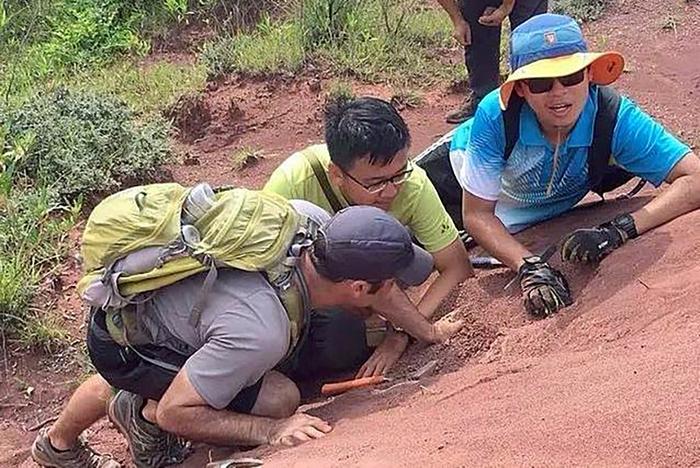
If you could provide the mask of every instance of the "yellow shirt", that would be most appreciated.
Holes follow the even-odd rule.
[[[458,237],[457,229],[441,202],[434,187],[423,169],[416,166],[408,179],[399,187],[399,191],[388,212],[408,228],[427,251],[434,253],[446,247]],[[320,163],[327,171],[330,163],[330,158],[326,145],[314,145],[294,154],[284,161],[272,174],[263,190],[279,194],[288,199],[302,199],[313,203],[332,213],[332,208],[314,174],[311,166],[305,156],[305,152],[314,152]],[[339,201],[345,206],[350,205],[337,187],[329,181]]]

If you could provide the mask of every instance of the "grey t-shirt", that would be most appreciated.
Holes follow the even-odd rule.
[[[202,286],[206,273],[197,275],[163,288],[147,303],[143,314],[139,315],[142,323],[150,334],[154,343],[190,355],[184,366],[190,381],[202,398],[211,406],[218,409],[226,407],[243,388],[252,385],[283,358],[289,346],[290,330],[289,319],[275,291],[261,274],[230,269],[220,269],[217,279],[207,297],[197,329],[188,323],[195,300]]]
[[[151,335],[153,343],[190,356],[184,366],[190,381],[202,398],[211,406],[217,409],[225,408],[243,388],[253,385],[269,370],[279,363],[286,353],[290,343],[290,323],[286,312],[275,291],[260,273],[220,268],[217,279],[207,297],[197,329],[189,324],[192,307],[202,287],[206,273],[196,275],[161,289],[145,305],[144,313],[138,315],[145,330]],[[327,212],[309,202],[301,201],[291,201],[296,210],[323,224],[330,218]]]

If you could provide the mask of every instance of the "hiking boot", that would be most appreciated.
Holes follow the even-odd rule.
[[[183,462],[190,453],[190,447],[188,443],[171,434],[166,432],[143,418],[141,411],[145,404],[144,398],[126,391],[120,390],[110,402],[108,408],[108,418],[126,438],[136,468],[157,468]]]
[[[447,114],[445,118],[447,123],[454,124],[459,124],[467,120],[473,116],[476,111],[478,103],[478,100],[472,91],[469,91],[460,108]]]
[[[43,467],[60,468],[121,468],[120,464],[108,455],[102,455],[96,452],[92,449],[81,439],[78,440],[75,446],[67,450],[63,451],[58,450],[51,445],[48,435],[49,428],[43,428],[32,445],[31,450],[32,459],[39,465]]]

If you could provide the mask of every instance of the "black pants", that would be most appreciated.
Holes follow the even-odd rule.
[[[367,344],[365,323],[363,319],[338,309],[312,311],[308,331],[295,354],[277,369],[298,383],[304,381],[321,378],[326,378],[353,371],[361,366],[369,357],[372,351]]]
[[[328,377],[351,371],[362,365],[372,352],[366,341],[366,330],[364,320],[340,310],[313,311],[305,336],[293,356],[277,368],[297,383],[323,377]],[[87,347],[92,362],[99,374],[113,387],[131,392],[152,400],[159,401],[174,379],[176,372],[144,360],[140,355],[181,368],[188,357],[166,348],[150,345],[136,346],[132,348],[124,347],[115,342],[107,331],[104,312],[98,309],[92,313],[87,335]],[[262,378],[253,385],[242,390],[226,408],[238,413],[249,413],[256,401],[262,385]]]
[[[90,324],[87,334],[87,347],[92,362],[98,372],[109,384],[118,389],[129,391],[148,399],[159,401],[172,382],[177,372],[154,364],[143,359],[139,354],[168,364],[179,368],[183,366],[188,357],[166,348],[152,345],[139,346],[132,348],[124,347],[115,342],[107,331],[105,321],[105,313],[101,310],[96,310],[91,315]],[[230,410],[239,413],[249,413],[254,405],[262,385],[262,378],[254,384],[240,391],[231,403],[226,407]]]
[[[496,27],[484,26],[477,21],[487,7],[498,7],[502,4],[501,0],[461,0],[461,13],[471,28],[471,45],[465,48],[465,61],[469,78],[469,85],[478,101],[482,99],[488,93],[499,86],[500,41],[501,35],[501,26]],[[517,0],[509,17],[512,30],[534,15],[546,13],[548,4],[547,0]]]

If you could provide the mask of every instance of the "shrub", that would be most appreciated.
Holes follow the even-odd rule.
[[[555,13],[564,14],[572,17],[580,22],[584,22],[593,21],[599,18],[610,3],[610,0],[554,0],[552,7],[552,11]]]
[[[33,142],[18,162],[15,170],[22,175],[34,180],[39,185],[51,185],[62,198],[74,199],[79,195],[92,195],[114,190],[123,183],[153,177],[158,167],[167,161],[170,155],[166,139],[169,126],[162,120],[157,119],[144,123],[137,122],[127,105],[112,97],[86,92],[72,92],[66,89],[60,89],[49,94],[39,95],[6,117],[9,138],[16,139],[28,134],[33,135]]]

